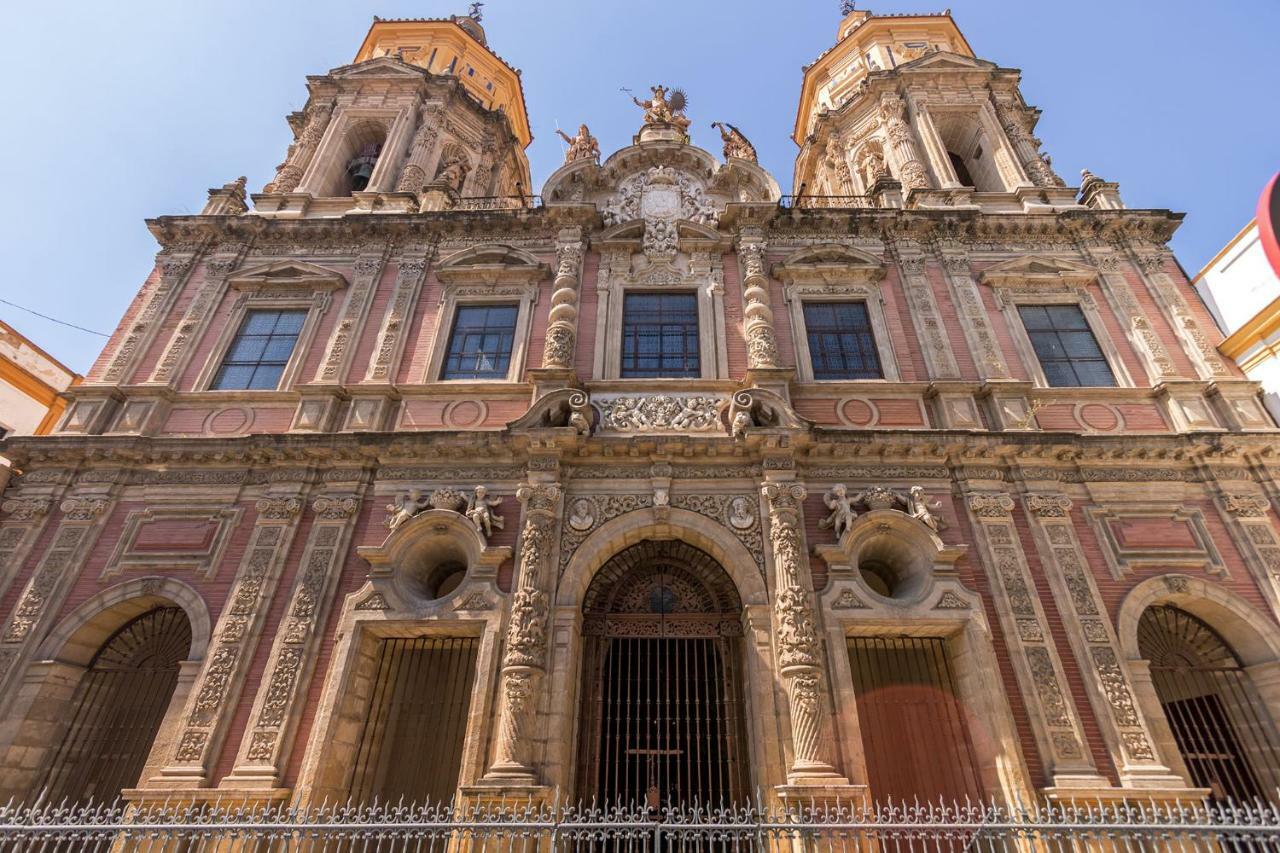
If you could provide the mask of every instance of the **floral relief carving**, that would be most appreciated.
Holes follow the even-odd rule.
[[[1014,508],[1014,501],[1006,494],[973,494],[968,497],[967,502],[970,511],[979,518],[1000,518],[1009,516]]]
[[[1222,499],[1227,512],[1239,518],[1260,518],[1265,516],[1270,507],[1269,501],[1261,496],[1237,494],[1228,494]]]
[[[45,516],[48,512],[51,504],[50,500],[36,499],[10,499],[3,502],[0,507],[8,518],[4,520],[23,521],[31,521]]]
[[[604,430],[620,432],[703,432],[724,430],[720,414],[728,402],[718,397],[698,395],[660,394],[651,396],[623,396],[593,395],[592,402],[600,412],[600,427]]]

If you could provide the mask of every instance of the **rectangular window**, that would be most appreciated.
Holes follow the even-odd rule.
[[[865,302],[806,302],[803,306],[805,325],[814,378],[820,380],[878,379],[883,377],[876,342],[871,328],[868,310]]]
[[[1116,384],[1114,376],[1080,307],[1076,305],[1031,305],[1018,308],[1023,323],[1049,385],[1055,387],[1112,386]]]
[[[254,310],[247,313],[236,336],[228,350],[211,386],[215,390],[275,390],[292,355],[307,315],[307,310]]]
[[[511,304],[493,305],[463,305],[457,309],[441,379],[507,379],[512,353],[519,306]]]
[[[622,378],[696,378],[700,376],[699,342],[697,296],[689,293],[632,293],[625,295],[623,307],[621,374]]]

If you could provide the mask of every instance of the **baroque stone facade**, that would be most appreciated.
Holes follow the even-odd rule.
[[[922,796],[1185,798],[1217,793],[1184,754],[1180,725],[1151,653],[1149,613],[1172,608],[1216,632],[1248,678],[1260,721],[1280,711],[1280,550],[1277,433],[1254,385],[1216,351],[1217,332],[1166,247],[1180,215],[1122,205],[1115,183],[1068,187],[1043,155],[1015,71],[975,57],[949,15],[881,17],[854,10],[841,23],[839,44],[806,70],[797,122],[796,196],[784,196],[737,127],[721,123],[725,160],[689,144],[682,100],[655,86],[634,144],[601,159],[586,124],[538,199],[528,194],[527,131],[518,76],[489,49],[477,18],[376,22],[355,63],[309,79],[309,103],[289,120],[297,135],[270,186],[247,199],[240,182],[213,190],[202,214],[150,220],[161,250],[150,277],[51,436],[4,442],[17,470],[0,503],[0,791],[28,798],[50,777],[99,648],[142,612],[178,607],[192,629],[129,800],[231,797],[308,803],[351,796],[389,688],[379,667],[396,641],[463,640],[470,651],[462,717],[443,772],[465,799],[596,795],[578,758],[591,726],[608,643],[711,642],[734,724],[724,723],[744,785],[781,799],[897,796],[878,763],[876,738],[913,736],[877,704],[866,661],[877,648],[936,648],[941,701],[925,706],[961,721],[966,789],[932,787],[930,761],[914,768]],[[681,375],[640,369],[634,296],[682,295]],[[295,317],[273,384],[227,386],[254,317]],[[1067,382],[1033,308],[1073,317],[1058,340],[1091,341],[1091,381]],[[464,310],[500,307],[506,344],[470,363],[458,328]],[[1261,747],[1244,757],[1261,779],[1278,772]],[[476,95],[489,81],[504,94],[501,111]],[[687,746],[626,752],[652,757],[691,754]],[[881,686],[907,684],[890,666]]]

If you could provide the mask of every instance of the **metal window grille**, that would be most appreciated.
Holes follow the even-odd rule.
[[[1025,305],[1018,308],[1023,323],[1049,385],[1055,387],[1115,386],[1115,378],[1081,309],[1076,305]]]
[[[1215,800],[1254,800],[1274,795],[1280,783],[1280,741],[1274,721],[1262,703],[1248,675],[1233,651],[1215,631],[1196,617],[1172,606],[1155,606],[1144,612],[1139,622],[1139,649],[1151,665],[1152,681],[1193,784],[1210,789]]]
[[[381,640],[364,728],[354,763],[351,794],[354,801],[444,802],[451,799],[457,784],[474,680],[478,642],[475,638],[418,637]]]
[[[494,853],[600,853],[607,850],[647,853],[662,851],[734,853],[904,851],[924,853],[1022,853],[1026,851],[1113,853],[1207,853],[1221,851],[1274,851],[1280,843],[1280,813],[1270,806],[1209,806],[1199,803],[1056,803],[1050,806],[967,803],[944,805],[899,804],[871,807],[810,804],[784,809],[755,804],[740,807],[657,811],[644,808],[610,810],[564,806],[554,802],[543,806],[520,802],[476,808],[418,807],[399,805],[260,808],[236,802],[186,808],[161,806],[128,810],[118,807],[56,808],[0,808],[0,853],[57,850],[75,853],[120,849],[138,853],[253,851],[396,853],[450,853],[455,850]]]
[[[214,390],[275,390],[291,357],[307,315],[306,310],[255,310],[247,313],[237,334],[226,354],[212,385]]]
[[[625,378],[696,378],[701,375],[700,365],[697,296],[689,293],[630,293],[624,297],[621,362],[621,376]]]
[[[518,306],[511,304],[494,305],[464,305],[458,307],[450,336],[445,364],[440,379],[506,379],[513,348]]]
[[[803,306],[805,326],[814,378],[819,380],[880,379],[883,374],[866,304],[862,302],[806,302]]]
[[[849,638],[848,648],[872,795],[881,800],[982,800],[983,793],[965,714],[957,696],[946,641],[940,638],[904,637]]]
[[[191,627],[183,609],[168,606],[148,611],[119,628],[99,649],[77,687],[73,699],[70,726],[51,759],[38,790],[41,798],[51,802],[116,799],[121,790],[136,785],[177,684],[179,665],[190,651]]]

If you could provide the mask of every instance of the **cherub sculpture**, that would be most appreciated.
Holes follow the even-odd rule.
[[[571,137],[557,127],[556,132],[569,146],[565,156],[565,164],[582,159],[598,160],[600,155],[599,145],[595,137],[591,135],[588,126],[584,123],[580,127],[576,136]]]
[[[711,126],[719,130],[723,144],[723,154],[726,159],[734,157],[752,162],[758,162],[757,154],[755,148],[735,125],[719,122],[712,122]]]
[[[486,539],[491,536],[493,528],[504,529],[504,518],[494,512],[494,508],[500,506],[502,502],[501,498],[488,497],[486,487],[481,485],[475,487],[473,497],[469,500],[465,515]]]
[[[406,494],[397,495],[393,503],[388,504],[386,508],[389,514],[386,523],[389,530],[395,530],[402,524],[415,516],[425,508],[427,502],[423,497],[420,489],[412,489]]]
[[[918,485],[910,488],[905,500],[908,515],[919,520],[936,533],[942,528],[943,520],[935,511],[941,507],[941,503],[937,501],[930,503],[924,493],[923,487]]]
[[[747,429],[753,426],[753,421],[750,411],[746,409],[739,409],[733,416],[730,428],[732,438],[737,439],[744,438],[746,434]]]
[[[849,529],[857,514],[853,506],[857,499],[848,497],[846,487],[842,484],[836,484],[823,496],[824,503],[831,512],[827,518],[819,521],[819,527],[832,529],[838,539]]]

